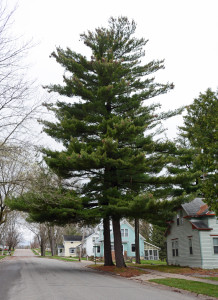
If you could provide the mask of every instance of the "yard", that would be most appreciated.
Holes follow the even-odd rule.
[[[193,292],[197,294],[201,294],[213,297],[217,297],[218,299],[218,289],[217,285],[210,284],[202,282],[187,280],[175,278],[166,278],[162,279],[156,279],[150,280],[150,282],[154,282],[160,284],[165,285],[176,288]]]

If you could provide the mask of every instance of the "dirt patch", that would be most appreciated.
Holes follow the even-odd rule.
[[[218,269],[210,270],[206,269],[194,268],[182,268],[178,271],[180,272],[176,272],[178,275],[178,273],[182,275],[195,275],[195,274],[211,276],[211,275],[215,277],[218,276]]]
[[[93,266],[88,266],[88,267],[93,269],[110,273],[118,275],[124,277],[129,278],[142,275],[143,274],[147,274],[149,273],[143,270],[141,270],[125,267],[127,268],[118,268],[115,266],[101,266],[91,265]]]
[[[211,276],[218,276],[218,269],[210,269],[192,268],[188,267],[170,266],[158,266],[140,265],[135,266],[135,267],[143,269],[148,269],[161,272],[168,273],[186,275],[195,275],[195,274]]]

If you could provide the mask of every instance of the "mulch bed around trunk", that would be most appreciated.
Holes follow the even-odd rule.
[[[142,275],[143,274],[147,274],[149,273],[143,270],[140,270],[126,267],[122,268],[117,268],[116,266],[112,266],[92,265],[87,267],[101,271],[107,272],[118,275],[124,277],[128,278]]]

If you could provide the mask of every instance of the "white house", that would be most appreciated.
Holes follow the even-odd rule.
[[[97,247],[96,243],[99,237],[99,230],[96,228],[94,233],[93,233],[84,239],[83,248],[85,251],[84,250],[85,254],[85,255],[90,256],[96,256],[95,253],[97,251]],[[96,246],[96,250],[95,248]]]
[[[169,222],[169,226],[166,233],[167,237],[167,251],[168,263],[174,265],[197,267],[208,269],[218,268],[218,218],[216,217],[214,212],[211,212],[201,198],[197,198],[189,203],[185,203],[179,208],[173,220]]]
[[[81,244],[82,238],[82,236],[66,235],[64,235],[63,238],[63,245],[58,245],[58,256],[63,256],[67,257],[68,256],[73,257],[78,256],[78,249]]]

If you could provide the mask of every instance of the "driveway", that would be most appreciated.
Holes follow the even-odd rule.
[[[4,259],[0,264],[0,299],[5,300],[68,300],[72,299],[89,300],[135,300],[133,299],[142,300],[190,300],[196,299],[196,296],[188,293],[181,294],[160,286],[154,286],[148,283],[142,284],[135,281],[106,274],[99,273],[86,267],[87,262],[68,262],[46,258],[42,258],[34,256],[29,251],[17,250],[15,256]],[[205,297],[200,297],[200,299],[208,299]]]

